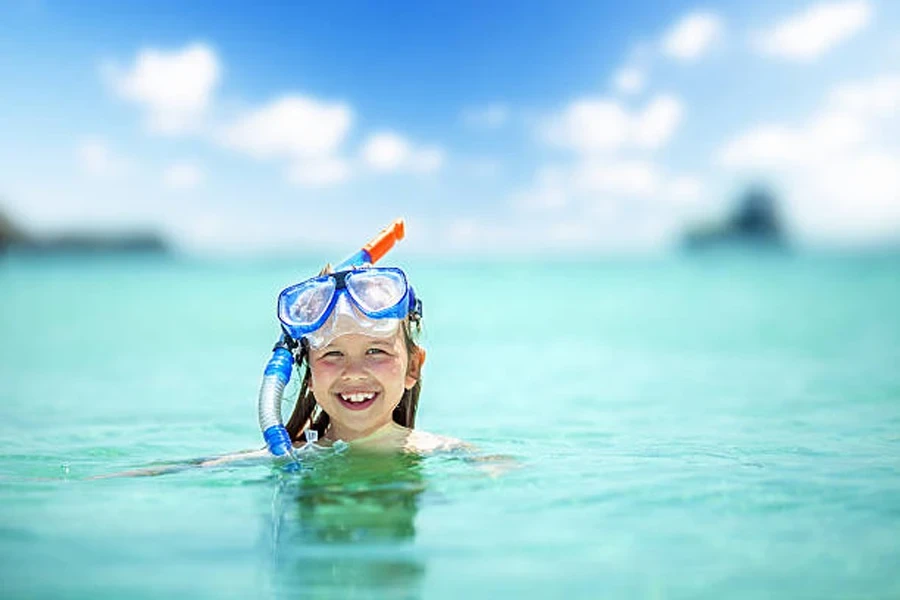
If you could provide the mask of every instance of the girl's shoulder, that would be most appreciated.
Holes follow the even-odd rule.
[[[423,431],[421,430],[411,429],[407,436],[404,447],[405,451],[421,453],[426,453],[447,451],[461,449],[471,449],[471,446],[459,439]]]

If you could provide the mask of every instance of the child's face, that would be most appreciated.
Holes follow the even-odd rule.
[[[317,401],[326,413],[330,416],[334,435],[347,441],[367,435],[392,421],[392,412],[399,403],[405,390],[413,387],[417,380],[409,366],[410,359],[400,329],[391,338],[380,338],[359,334],[342,335],[323,347],[310,352],[311,386]]]

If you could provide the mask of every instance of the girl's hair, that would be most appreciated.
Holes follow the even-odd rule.
[[[308,428],[316,430],[320,438],[324,436],[330,422],[330,418],[317,403],[310,385],[311,379],[311,371],[309,367],[309,347],[304,339],[294,357],[299,371],[303,377],[295,407],[286,427],[292,442],[297,441],[304,430]],[[402,426],[409,428],[414,428],[421,385],[421,370],[415,384],[411,389],[405,390],[400,402],[392,414],[393,421]],[[418,360],[419,348],[415,341],[421,332],[421,319],[409,317],[403,320],[401,326],[409,361]]]

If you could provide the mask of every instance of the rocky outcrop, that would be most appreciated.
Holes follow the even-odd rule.
[[[777,201],[772,193],[764,187],[758,185],[750,188],[741,196],[732,214],[723,222],[691,229],[684,235],[683,244],[687,249],[701,249],[725,246],[743,246],[777,248],[785,247],[787,240],[786,231],[781,221],[777,207]]]
[[[28,242],[28,237],[23,230],[16,225],[5,213],[0,210],[0,252],[2,252],[10,247]]]

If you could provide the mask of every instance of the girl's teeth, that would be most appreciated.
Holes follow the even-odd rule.
[[[356,393],[352,394],[341,394],[341,398],[346,401],[354,403],[360,403],[369,400],[373,398],[375,394],[373,393]]]

